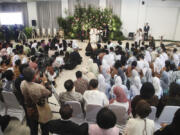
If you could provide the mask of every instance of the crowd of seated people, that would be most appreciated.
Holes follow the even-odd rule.
[[[79,49],[77,43],[69,42],[68,44],[65,39],[61,44],[56,36],[51,41],[51,39],[46,43],[44,39],[39,42],[36,41],[22,44],[13,44],[10,42],[0,42],[0,66],[1,64],[0,71],[0,99],[4,104],[4,99],[2,95],[2,91],[13,92],[20,104],[24,109],[26,116],[27,125],[30,127],[30,131],[32,135],[38,134],[38,114],[36,104],[39,104],[43,99],[47,98],[52,95],[51,88],[51,84],[56,86],[55,79],[63,69],[73,69],[83,61],[78,51]],[[42,134],[44,134],[44,124],[40,123],[42,131]],[[68,52],[69,57],[63,56]],[[4,130],[6,126],[1,126]],[[72,46],[73,43],[74,49]],[[72,51],[68,51],[68,49]]]
[[[30,127],[31,135],[36,135],[38,132],[38,124],[40,124],[43,135],[45,135],[48,131],[54,133],[59,133],[66,132],[66,128],[62,128],[70,124],[73,129],[71,130],[80,134],[85,134],[84,128],[88,128],[86,130],[87,134],[97,134],[101,135],[110,134],[119,134],[119,130],[115,128],[116,118],[111,110],[103,109],[97,114],[97,124],[88,126],[86,124],[79,126],[70,122],[66,123],[70,118],[72,114],[72,109],[66,103],[66,101],[78,101],[82,106],[83,110],[86,110],[87,105],[92,104],[107,107],[111,104],[118,106],[124,107],[129,118],[124,133],[126,135],[133,135],[134,132],[139,135],[143,134],[151,135],[155,132],[154,121],[147,119],[148,116],[151,111],[151,106],[155,106],[157,108],[157,112],[156,116],[159,117],[165,105],[179,106],[180,102],[180,70],[180,55],[177,49],[169,50],[162,43],[160,47],[151,46],[144,43],[140,45],[134,43],[131,45],[127,42],[125,47],[122,46],[122,42],[114,43],[108,42],[108,44],[103,46],[97,43],[97,47],[92,47],[90,43],[87,45],[86,54],[90,58],[87,62],[87,68],[82,66],[82,71],[77,71],[76,74],[77,80],[67,80],[64,84],[66,91],[59,94],[59,101],[61,104],[61,108],[60,112],[62,120],[57,120],[46,123],[38,123],[38,114],[36,106],[40,102],[42,98],[49,98],[52,94],[50,85],[52,84],[56,87],[55,79],[63,69],[72,70],[83,61],[78,51],[79,49],[76,42],[67,43],[65,40],[61,43],[55,38],[46,43],[44,39],[40,42],[35,41],[21,45],[13,45],[10,43],[0,43],[1,67],[1,90],[4,90],[14,92],[19,102],[24,108],[26,115],[27,125]],[[58,129],[58,125],[63,126]],[[170,127],[175,124],[171,123]],[[2,103],[3,99],[1,95]]]
[[[146,120],[151,111],[151,105],[157,108],[156,118],[158,118],[163,110],[164,106],[168,105],[173,106],[179,106],[180,102],[179,100],[180,80],[180,55],[176,48],[172,50],[168,50],[163,44],[159,47],[145,45],[144,42],[140,47],[136,43],[132,44],[130,49],[129,43],[127,43],[125,49],[121,44],[123,43],[117,44],[110,43],[104,46],[98,44],[96,49],[93,48],[89,42],[86,49],[86,55],[91,57],[89,61],[88,59],[88,63],[92,63],[87,67],[87,72],[93,74],[92,79],[88,80],[86,75],[80,75],[74,83],[77,83],[78,78],[85,80],[80,82],[77,87],[77,84],[73,90],[74,96],[74,101],[78,101],[78,99],[75,95],[76,92],[79,92],[82,96],[81,104],[83,102],[83,109],[86,109],[87,104],[92,104],[104,106],[108,106],[109,104],[113,104],[118,105],[125,108],[127,113],[130,117],[135,119],[128,123],[130,130],[139,120],[139,127],[143,127],[143,121],[145,120],[145,126],[150,129],[143,128],[141,133],[137,132],[137,134],[146,134],[150,135],[154,133],[155,129],[153,121]],[[126,134],[132,134],[138,128],[131,132],[126,131]],[[71,96],[65,100],[68,101],[72,101]],[[142,115],[143,111],[138,110],[145,109],[146,111]],[[80,70],[75,74],[82,74]],[[78,86],[81,86],[82,91],[79,90]],[[87,82],[89,82],[89,85],[87,89]],[[60,101],[62,98],[60,96]]]

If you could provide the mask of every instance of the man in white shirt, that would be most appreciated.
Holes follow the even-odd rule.
[[[36,48],[37,46],[37,41],[35,39],[34,42],[31,47],[32,48]]]
[[[109,104],[109,102],[106,95],[104,95],[106,94],[102,92],[97,89],[98,85],[98,81],[96,79],[92,79],[89,83],[90,87],[91,90],[84,91],[86,92],[83,94],[83,98],[85,102],[85,105],[90,104],[94,104],[98,105],[105,106]]]

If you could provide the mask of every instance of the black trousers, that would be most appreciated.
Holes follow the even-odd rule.
[[[0,124],[2,132],[4,132],[4,131],[8,125],[11,118],[9,118],[11,117],[7,115],[5,116],[1,116],[0,114]]]
[[[30,119],[28,119],[29,123],[28,121],[28,125],[30,129],[30,135],[38,135],[38,124],[40,124],[41,132],[42,135],[48,135],[48,130],[45,126],[45,124],[40,123],[36,120]]]
[[[148,41],[148,33],[144,33],[144,41]]]

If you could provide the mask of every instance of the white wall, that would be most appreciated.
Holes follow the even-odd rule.
[[[176,27],[174,39],[180,41],[180,9],[179,7],[178,16]]]
[[[142,5],[142,0],[121,0],[121,19],[123,23],[122,28],[122,30],[125,36],[127,36],[129,32],[136,32],[139,27],[143,28],[144,24],[147,22],[149,22],[151,28],[150,30],[150,34],[151,34],[157,39],[159,39],[161,35],[163,35],[165,40],[166,39],[172,40],[176,40],[180,41],[180,0],[168,0],[164,1],[160,0],[144,0],[146,5]],[[28,2],[27,4],[28,10],[29,22],[29,26],[32,26],[31,21],[33,20],[37,20],[37,9],[36,2]],[[65,12],[68,8],[68,0],[62,0],[62,17],[66,17],[66,13]],[[100,8],[103,9],[109,5],[106,5],[106,0],[100,0]]]
[[[122,0],[121,5],[122,3],[121,8],[121,19],[123,24],[122,26],[122,30],[125,36],[127,36],[129,32],[135,32],[137,30],[138,26],[138,15],[139,5],[139,1],[137,0]]]
[[[142,0],[122,0],[122,6],[121,4],[122,10],[121,15],[121,19],[123,23],[122,30],[125,36],[127,36],[129,32],[136,32],[137,29],[141,27],[142,29],[146,22],[149,22],[151,29],[150,28],[150,33],[157,39],[159,39],[162,34],[164,37],[164,39],[175,40],[180,40],[180,1],[174,0],[169,0],[165,1],[159,0],[144,0],[146,5],[142,5]]]
[[[161,7],[148,7],[147,18],[147,20],[145,21],[149,22],[149,23],[151,27],[151,33],[155,38],[159,38],[161,35],[166,39],[174,39],[174,33],[176,26],[177,16],[178,10],[177,8]]]
[[[28,15],[29,21],[29,25],[31,28],[32,24],[32,20],[36,20],[37,23],[37,7],[36,2],[27,2]]]
[[[106,0],[101,0],[99,1],[100,9],[105,9],[106,7]]]

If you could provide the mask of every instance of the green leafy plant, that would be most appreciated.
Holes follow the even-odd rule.
[[[26,33],[27,38],[31,38],[32,34],[32,28],[30,27],[25,27],[24,30],[25,35]]]
[[[89,32],[91,28],[103,29],[104,25],[104,24],[108,25],[110,31],[109,38],[109,39],[114,40],[119,40],[123,39],[123,34],[121,31],[122,22],[121,21],[115,14],[114,16],[111,9],[106,9],[102,10],[94,8],[90,6],[89,6],[86,8],[82,7],[79,3],[75,8],[74,12],[74,16],[69,16],[66,18],[59,17],[58,20],[59,27],[63,29],[64,31],[65,37],[70,38],[80,38],[81,35],[80,34],[82,30],[82,28],[85,32],[85,37],[88,38],[89,36]]]

